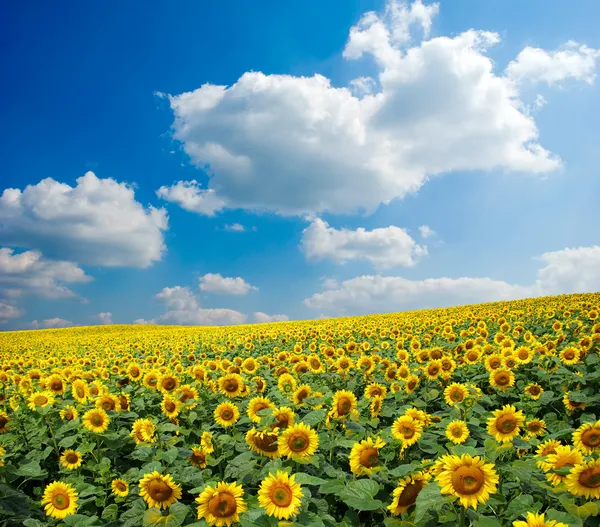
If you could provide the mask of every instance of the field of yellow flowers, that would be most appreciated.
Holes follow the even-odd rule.
[[[600,524],[600,294],[562,296],[388,315],[230,327],[113,326],[0,333],[0,525],[35,527],[47,525],[93,526],[278,526],[344,527],[369,526],[580,527]]]

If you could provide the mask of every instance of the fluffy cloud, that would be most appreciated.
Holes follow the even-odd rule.
[[[23,313],[23,311],[12,305],[7,303],[0,300],[0,324],[4,324],[11,319],[20,317]]]
[[[109,325],[113,324],[112,317],[112,313],[110,312],[103,312],[96,315],[96,316],[100,323],[101,324],[105,325]]]
[[[35,320],[30,323],[28,327],[31,329],[40,329],[63,328],[72,327],[76,325],[72,322],[68,320],[63,319],[56,317],[57,318],[45,319],[41,323]]]
[[[255,322],[259,323],[280,322],[289,320],[288,316],[284,314],[279,314],[269,315],[265,313],[261,312],[254,312],[253,314]]]
[[[419,227],[419,231],[422,238],[425,239],[429,238],[435,235],[435,231],[431,229],[428,225],[423,225]]]
[[[25,293],[50,299],[74,297],[79,296],[74,292],[64,284],[85,283],[93,280],[78,265],[71,262],[45,259],[39,251],[27,251],[16,254],[12,248],[0,248],[0,284],[9,286],[9,296],[19,296],[18,293]]]
[[[244,225],[238,223],[235,223],[231,224],[225,224],[224,229],[225,231],[230,232],[242,232],[246,231]]]
[[[410,280],[396,276],[361,276],[345,281],[341,284],[333,283],[322,291],[304,300],[304,304],[313,309],[330,313],[336,316],[347,314],[381,313],[424,308],[444,307],[463,304],[516,299],[544,295],[593,292],[600,291],[600,245],[591,247],[571,248],[545,253],[538,259],[544,264],[537,272],[536,278],[531,284],[523,286],[486,278],[433,278],[422,280]]]
[[[506,69],[507,76],[519,82],[544,83],[550,85],[558,83],[567,79],[572,79],[592,84],[595,79],[596,62],[600,54],[600,50],[591,48],[571,41],[560,49],[552,51],[548,51],[539,48],[527,47],[522,50],[514,61],[510,62]]]
[[[168,97],[174,115],[173,132],[194,164],[209,174],[208,191],[195,188],[204,203],[206,193],[212,190],[219,207],[208,207],[212,212],[222,207],[268,210],[281,214],[350,213],[363,209],[367,212],[417,190],[432,176],[464,170],[485,171],[495,169],[541,173],[559,168],[561,161],[538,143],[538,129],[529,109],[521,99],[515,76],[522,67],[512,66],[508,72],[496,72],[486,50],[500,42],[499,34],[471,29],[451,37],[442,36],[407,44],[418,30],[426,38],[438,6],[391,1],[383,14],[368,12],[351,31],[343,56],[349,61],[368,56],[374,59],[379,73],[372,78],[358,77],[346,87],[334,87],[328,78],[318,74],[307,77],[246,72],[231,86],[205,84],[196,90]],[[575,77],[587,81],[592,71],[588,68]],[[515,62],[523,65],[528,52]],[[576,54],[585,54],[587,49],[577,48]]]
[[[240,312],[229,309],[202,309],[198,303],[197,299],[190,289],[186,287],[175,286],[171,288],[167,287],[156,295],[156,299],[163,303],[166,308],[166,312],[157,319],[151,320],[138,319],[134,323],[141,324],[151,324],[163,322],[167,322],[184,325],[232,325],[241,324],[246,321],[246,315]]]
[[[224,277],[219,274],[208,273],[199,278],[199,289],[204,292],[219,294],[245,295],[251,291],[258,291],[258,288],[249,284],[243,278],[239,277],[232,278]]]
[[[169,187],[165,186],[160,187],[156,192],[157,196],[167,201],[180,205],[183,209],[203,215],[209,216],[213,216],[224,207],[225,202],[217,197],[214,189],[202,189],[196,181],[193,180],[188,182],[180,181]]]
[[[368,231],[361,227],[356,230],[342,229],[336,229],[329,226],[327,222],[317,218],[303,231],[301,243],[301,247],[307,259],[329,259],[341,264],[350,260],[366,260],[378,267],[384,268],[396,266],[411,266],[416,264],[420,257],[427,253],[426,247],[418,245],[408,233],[399,227],[391,226]]]
[[[120,183],[110,178],[98,179],[93,172],[88,172],[78,179],[75,187],[47,178],[34,185],[29,185],[23,190],[11,188],[5,189],[0,198],[0,221],[3,227],[0,231],[0,241],[7,245],[40,250],[45,256],[62,258],[80,263],[109,267],[145,267],[160,259],[165,247],[163,241],[163,232],[168,226],[166,211],[152,207],[146,208],[136,201],[133,189],[125,183]]]

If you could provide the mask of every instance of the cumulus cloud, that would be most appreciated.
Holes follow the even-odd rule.
[[[11,188],[5,189],[0,198],[0,221],[3,227],[0,231],[0,242],[10,246],[39,250],[48,257],[62,258],[79,263],[108,267],[145,267],[160,259],[165,247],[163,241],[163,232],[168,226],[166,211],[151,206],[146,208],[136,201],[133,188],[109,178],[100,180],[93,172],[88,172],[78,179],[75,188],[47,177],[35,185],[29,185],[23,190]]]
[[[319,74],[308,77],[245,72],[231,87],[206,83],[196,90],[168,97],[174,114],[173,133],[193,163],[209,175],[208,189],[200,190],[192,183],[179,182],[183,189],[189,183],[205,202],[205,194],[213,189],[218,206],[207,207],[212,212],[224,207],[271,211],[284,215],[318,214],[324,211],[335,213],[367,212],[417,190],[432,176],[466,170],[485,171],[497,169],[520,172],[543,173],[557,169],[562,161],[538,142],[538,129],[528,107],[522,102],[515,76],[523,67],[512,66],[507,72],[496,72],[486,50],[500,42],[499,34],[472,29],[453,36],[428,37],[438,6],[391,0],[383,14],[368,12],[351,30],[343,55],[348,61],[365,57],[374,59],[378,72],[369,80],[360,76],[346,87],[334,87],[329,79]],[[576,79],[588,80],[592,71],[581,67]],[[588,52],[579,47],[574,53],[581,55]],[[523,64],[528,52],[516,62]]]
[[[0,300],[0,324],[4,324],[10,320],[22,316],[24,312],[20,309],[10,304]]]
[[[570,248],[545,253],[538,258],[543,264],[537,272],[535,281],[527,285],[518,285],[488,278],[432,278],[421,280],[411,280],[396,276],[366,275],[353,278],[338,284],[334,283],[303,301],[310,308],[335,315],[333,316],[391,312],[415,309],[444,307],[456,305],[524,298],[528,297],[574,293],[596,292],[600,290],[600,245],[591,247]]]
[[[422,238],[425,239],[429,238],[435,235],[435,231],[431,229],[428,225],[423,225],[419,227],[419,231]]]
[[[136,323],[144,323],[167,322],[184,325],[232,325],[241,324],[246,321],[246,315],[240,312],[229,309],[207,309],[201,308],[196,297],[189,288],[178,286],[173,287],[166,287],[161,292],[156,295],[156,299],[161,302],[166,306],[166,312],[156,319],[152,321],[146,321],[142,319],[136,320]]]
[[[76,325],[71,321],[56,317],[54,318],[46,319],[39,323],[37,320],[32,321],[28,326],[31,329],[40,329],[63,328],[72,327]]]
[[[160,187],[156,192],[157,196],[167,201],[175,203],[182,207],[183,209],[203,215],[209,216],[213,216],[224,207],[225,202],[218,197],[214,189],[202,189],[196,180],[188,181],[179,181],[170,187],[164,186]]]
[[[225,224],[224,229],[225,231],[230,232],[242,232],[246,231],[244,225],[238,223],[235,223],[231,224]]]
[[[199,289],[204,292],[218,294],[245,295],[251,291],[258,291],[258,288],[247,283],[243,278],[239,277],[232,278],[228,277],[224,277],[220,274],[207,273],[199,279]]]
[[[254,320],[258,323],[280,322],[289,320],[288,316],[284,314],[279,314],[269,315],[265,313],[261,312],[254,312],[253,317],[254,315]]]
[[[337,263],[342,263],[352,260],[366,260],[378,267],[384,268],[396,266],[414,266],[421,257],[427,253],[426,247],[417,244],[413,238],[403,229],[395,226],[374,229],[369,231],[361,227],[356,230],[331,228],[324,220],[317,218],[303,231],[301,243],[301,247],[307,259],[330,259]]]
[[[551,51],[527,46],[519,53],[516,59],[509,63],[506,69],[506,74],[512,79],[518,82],[541,83],[552,85],[568,79],[585,82],[592,85],[596,76],[595,72],[597,59],[600,55],[600,50],[587,47],[571,41],[559,49]]]
[[[10,296],[19,296],[23,294],[30,294],[49,299],[76,297],[80,296],[64,284],[85,283],[91,281],[92,277],[86,274],[77,264],[66,261],[51,260],[43,257],[39,251],[28,251],[17,253],[11,248],[0,248],[0,284],[8,286],[5,292]]]
[[[112,313],[110,312],[97,313],[96,318],[99,320],[100,324],[106,325],[110,325],[113,324],[112,317]]]

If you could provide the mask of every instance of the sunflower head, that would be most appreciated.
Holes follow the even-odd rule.
[[[111,489],[114,494],[121,497],[126,497],[129,493],[129,485],[125,480],[121,479],[114,479],[111,483]]]
[[[565,481],[567,489],[570,493],[576,496],[582,496],[589,500],[595,500],[600,499],[600,459],[595,459],[588,462],[575,465],[571,470]]]
[[[261,432],[253,428],[246,433],[246,441],[250,449],[251,450],[272,459],[279,457],[278,440],[278,435],[277,430],[273,430]]]
[[[220,425],[224,427],[231,427],[238,421],[240,414],[238,407],[234,404],[227,402],[223,402],[216,407],[214,413],[214,417],[216,422]]]
[[[303,423],[297,423],[286,429],[279,437],[278,444],[280,454],[294,460],[304,460],[310,458],[317,450],[319,443],[318,435],[311,427]]]
[[[600,420],[595,423],[583,423],[573,434],[573,444],[582,451],[587,454],[600,451]]]
[[[198,505],[197,511],[198,519],[204,519],[211,526],[215,525],[218,527],[225,525],[230,526],[232,523],[239,522],[239,514],[247,510],[247,505],[243,498],[244,492],[240,484],[234,483],[230,484],[222,481],[215,486],[208,485],[205,489],[195,500]]]
[[[449,423],[446,429],[445,433],[447,438],[452,442],[456,444],[461,444],[465,442],[469,436],[469,430],[466,423],[463,421],[456,420]]]
[[[258,495],[259,505],[265,509],[267,515],[286,520],[295,515],[300,511],[301,500],[303,496],[302,488],[295,480],[295,476],[282,471],[278,471],[275,475],[270,473],[261,483],[259,488]]]
[[[77,506],[78,496],[74,488],[69,484],[61,482],[52,482],[45,488],[42,500],[42,504],[48,516],[58,519],[62,519],[74,514],[77,510]]]
[[[181,487],[175,483],[170,475],[162,475],[156,471],[143,476],[139,483],[140,491],[140,496],[145,500],[149,507],[155,507],[161,509],[165,509],[180,499],[182,495]]]
[[[381,468],[378,464],[379,458],[379,451],[386,443],[379,437],[375,439],[369,437],[369,438],[360,442],[355,444],[352,449],[349,458],[351,471],[357,476],[370,475]]]
[[[393,501],[388,507],[392,514],[397,516],[405,512],[416,503],[416,499],[421,491],[428,483],[431,478],[430,474],[426,472],[418,472],[401,480],[393,493]]]
[[[65,468],[69,470],[74,470],[81,466],[82,462],[82,458],[81,453],[73,450],[67,450],[60,456],[60,464]]]
[[[493,411],[493,417],[489,418],[487,427],[488,433],[494,437],[497,441],[502,443],[511,441],[519,434],[520,430],[524,423],[525,419],[522,411],[517,411],[515,407],[511,405],[506,405],[501,409]]]
[[[109,425],[110,421],[108,414],[102,409],[97,408],[95,409],[89,410],[83,415],[82,420],[84,427],[88,430],[92,432],[98,433],[102,433],[107,430]]]

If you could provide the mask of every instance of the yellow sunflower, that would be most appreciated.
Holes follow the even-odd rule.
[[[225,525],[230,526],[234,523],[239,522],[239,514],[247,510],[247,505],[243,498],[244,492],[241,485],[235,483],[229,484],[223,481],[218,483],[215,487],[209,485],[205,489],[195,500],[198,505],[197,514],[198,519],[205,519],[209,526],[215,525],[218,527]]]
[[[513,440],[520,432],[520,427],[524,425],[525,418],[522,411],[516,411],[515,407],[511,405],[506,405],[501,409],[495,410],[492,417],[487,420],[487,432],[491,435],[500,443],[509,442]]]
[[[257,414],[262,410],[269,409],[274,409],[275,405],[268,398],[262,397],[255,397],[248,402],[247,414],[250,420],[255,423],[259,423],[261,420],[261,416]]]
[[[380,413],[382,409],[383,401],[383,399],[379,397],[376,397],[372,399],[370,406],[371,418],[376,418]]]
[[[29,408],[34,411],[38,408],[42,408],[50,406],[54,403],[54,394],[49,391],[41,391],[39,392],[35,392],[29,396]]]
[[[600,499],[600,459],[595,459],[585,463],[576,465],[571,469],[569,474],[566,478],[565,483],[568,491],[575,496],[582,496],[590,500],[595,500]]]
[[[102,433],[107,430],[110,422],[110,419],[107,413],[102,409],[90,409],[83,415],[82,420],[83,426],[88,430],[92,432],[98,433]]]
[[[446,437],[452,442],[456,444],[461,444],[465,442],[469,436],[469,430],[466,423],[464,421],[454,420],[447,425],[445,433]]]
[[[570,392],[566,391],[563,397],[563,403],[569,413],[570,413],[576,410],[584,410],[587,406],[585,403],[572,401],[569,396]]]
[[[165,509],[172,505],[180,499],[182,495],[181,487],[173,481],[171,475],[162,475],[158,472],[154,471],[143,476],[139,482],[140,492],[140,496],[145,500],[149,507],[155,507],[161,509]]]
[[[60,464],[65,468],[69,470],[73,470],[78,468],[82,463],[82,457],[81,453],[73,450],[69,449],[62,454],[60,458]]]
[[[351,415],[356,416],[357,401],[356,396],[351,392],[346,390],[336,391],[333,398],[332,409],[330,413],[331,416],[336,419],[344,419]]]
[[[246,442],[251,450],[272,459],[279,458],[278,439],[278,433],[275,431],[267,431],[261,432],[253,428],[246,433]]]
[[[316,431],[304,423],[297,423],[286,429],[279,437],[278,444],[280,454],[294,460],[305,460],[311,457],[316,451],[319,445],[319,440]]]
[[[417,421],[410,416],[405,415],[396,419],[392,426],[392,434],[394,438],[402,441],[403,447],[407,447],[417,442],[420,438],[422,434],[423,428],[420,422]]]
[[[231,403],[227,402],[223,402],[216,407],[214,413],[215,422],[224,427],[230,427],[234,425],[238,420],[240,416],[239,410],[237,406]]]
[[[4,412],[0,411],[0,434],[5,433],[9,431],[10,427],[8,427],[8,424],[11,420],[8,415]]]
[[[583,454],[577,449],[570,446],[558,446],[555,453],[547,455],[545,460],[539,464],[546,474],[547,480],[554,486],[558,486],[561,482],[565,481],[567,476],[554,472],[564,468],[570,468],[583,463]]]
[[[546,430],[546,424],[544,420],[540,419],[533,419],[526,422],[525,428],[526,428],[529,437],[535,437],[540,436],[545,434]]]
[[[393,502],[386,508],[391,511],[392,515],[397,516],[405,512],[411,507],[415,505],[417,497],[421,491],[428,483],[431,478],[430,474],[426,472],[419,472],[401,479],[393,494]]]
[[[444,398],[447,404],[451,406],[455,406],[460,403],[464,400],[468,393],[468,388],[464,384],[458,383],[453,383],[446,387],[444,391]]]
[[[583,452],[589,454],[600,451],[600,420],[595,423],[583,423],[573,434],[573,444]]]
[[[270,473],[261,483],[258,492],[258,497],[259,505],[264,508],[267,515],[286,520],[295,515],[300,511],[301,500],[303,496],[302,488],[295,480],[295,476],[282,471],[278,471],[275,475]]]
[[[377,465],[379,458],[379,450],[386,444],[379,436],[374,440],[370,437],[358,443],[355,443],[350,453],[349,460],[351,470],[356,476],[371,475],[382,467]]]
[[[117,478],[111,481],[111,487],[112,493],[118,496],[122,497],[126,497],[129,493],[129,485],[125,480]]]
[[[521,520],[512,522],[513,527],[568,527],[568,525],[564,523],[553,520],[545,520],[545,514],[543,513],[539,514],[530,512],[527,512],[526,521],[521,521]]]
[[[496,491],[499,478],[493,464],[486,464],[484,460],[478,456],[472,457],[467,453],[460,456],[448,456],[441,471],[436,477],[442,494],[450,494],[458,498],[461,505],[466,508],[471,507],[476,509],[478,505],[486,502]]]
[[[524,391],[534,400],[538,400],[541,396],[544,390],[543,389],[539,384],[535,383],[529,383],[531,384],[527,385]]]
[[[76,419],[78,419],[77,418],[79,414],[75,407],[71,406],[66,406],[64,409],[60,410],[59,414],[62,419],[66,421],[70,421]]]
[[[51,482],[44,490],[42,501],[46,514],[52,518],[63,519],[68,516],[75,514],[77,510],[77,505],[78,495],[74,488],[70,484],[61,482]]]
[[[161,409],[164,414],[169,418],[176,418],[179,414],[181,410],[181,402],[177,399],[165,394],[162,401],[161,405]]]
[[[307,398],[311,396],[312,390],[311,386],[307,384],[303,384],[294,391],[292,399],[294,404],[297,406],[302,406],[305,404],[304,401]]]
[[[279,407],[273,411],[273,416],[276,421],[273,425],[281,430],[285,429],[294,424],[295,420],[295,413],[291,408],[287,407]]]
[[[504,391],[511,389],[515,383],[515,378],[514,374],[510,369],[504,368],[498,368],[498,369],[491,371],[489,375],[489,379],[490,385],[499,390]]]
[[[213,440],[213,436],[210,432],[206,431],[204,431],[201,436],[200,441],[200,443],[202,448],[205,453],[210,454],[214,452],[214,448],[212,440]]]
[[[578,363],[580,359],[580,350],[575,347],[572,346],[565,348],[560,352],[559,357],[562,363],[568,365],[572,365]]]
[[[192,455],[187,458],[191,465],[200,468],[206,468],[207,464],[206,454],[202,448],[203,447],[192,447]]]
[[[73,382],[71,388],[71,392],[74,399],[80,403],[84,404],[88,396],[88,384],[84,380],[78,379]]]
[[[229,374],[222,377],[218,380],[219,389],[226,397],[233,398],[238,396],[242,394],[244,386],[244,382],[241,376],[238,374],[232,373],[234,374]]]
[[[135,441],[137,445],[144,442],[154,442],[157,440],[154,436],[156,429],[156,427],[154,423],[148,419],[138,419],[133,423],[132,428],[130,435]]]
[[[385,398],[387,392],[387,388],[381,384],[375,383],[370,383],[365,389],[364,395],[366,398],[371,400],[375,398]]]

